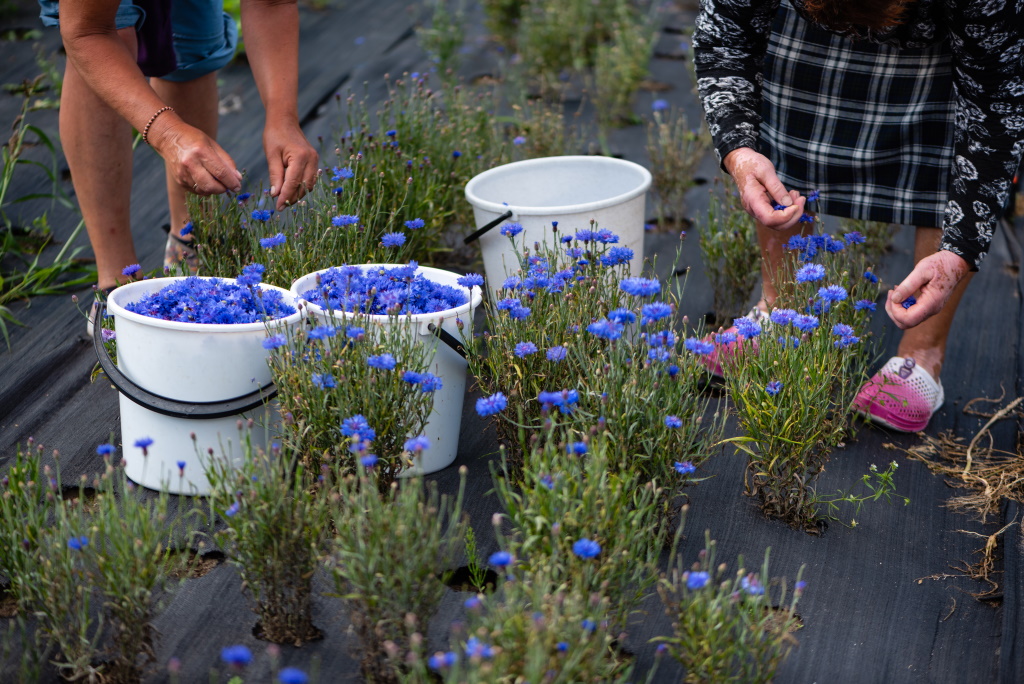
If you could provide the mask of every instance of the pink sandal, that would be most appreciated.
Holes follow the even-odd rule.
[[[892,357],[870,380],[863,385],[853,404],[854,411],[864,418],[898,431],[911,433],[924,430],[933,414],[944,404],[944,393],[941,382],[934,380],[928,372],[917,366],[913,358]]]
[[[738,353],[742,353],[743,345],[743,338],[737,335],[738,331],[737,325],[733,325],[721,333],[716,333],[706,336],[703,340],[714,343],[714,349],[709,353],[698,357],[699,361],[715,377],[720,378],[724,376],[721,364],[722,359]],[[764,327],[769,321],[769,315],[755,305],[743,318],[759,323]],[[720,343],[716,341],[717,335],[731,335],[737,336],[736,342]],[[752,343],[756,353],[756,339]]]

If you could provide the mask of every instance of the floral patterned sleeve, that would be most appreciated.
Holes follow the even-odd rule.
[[[693,37],[698,91],[715,145],[715,151],[720,162],[730,151],[742,147],[757,148],[758,129],[760,124],[761,89],[763,66],[772,21],[780,0],[700,0],[700,8]]]
[[[1018,169],[1024,144],[1024,5],[1016,0],[952,0],[946,3],[945,14],[953,56],[955,111],[954,165],[943,227],[941,248],[961,256],[976,270],[987,252],[1011,188],[1012,178]]]

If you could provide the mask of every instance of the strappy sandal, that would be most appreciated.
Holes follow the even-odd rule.
[[[165,224],[161,227],[168,235],[165,247],[164,268],[167,272],[173,269],[179,264],[184,264],[191,274],[197,273],[199,264],[194,241],[185,239],[170,232],[170,224]]]

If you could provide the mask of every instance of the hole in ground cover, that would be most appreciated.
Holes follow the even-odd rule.
[[[196,579],[204,576],[226,560],[226,556],[220,551],[209,551],[201,554],[197,549],[178,549],[170,552],[168,563],[172,564],[174,568],[170,574],[174,578]],[[187,556],[183,560],[179,557],[183,555]]]
[[[468,566],[463,566],[444,573],[439,578],[444,584],[455,591],[462,591],[480,593],[488,593],[494,591],[498,580],[498,574],[490,569],[483,569],[482,580],[483,586],[479,586]]]
[[[279,628],[276,634],[269,634],[264,631],[263,622],[259,619],[252,629],[252,635],[259,640],[279,644],[288,644],[299,647],[308,642],[322,640],[325,634],[311,622],[301,626],[290,625]]]

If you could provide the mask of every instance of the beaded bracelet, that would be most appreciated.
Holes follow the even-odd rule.
[[[141,137],[142,141],[147,144],[150,144],[148,140],[148,134],[152,125],[159,116],[166,111],[174,111],[172,107],[168,106],[164,106],[156,111],[149,120],[143,130]]]

